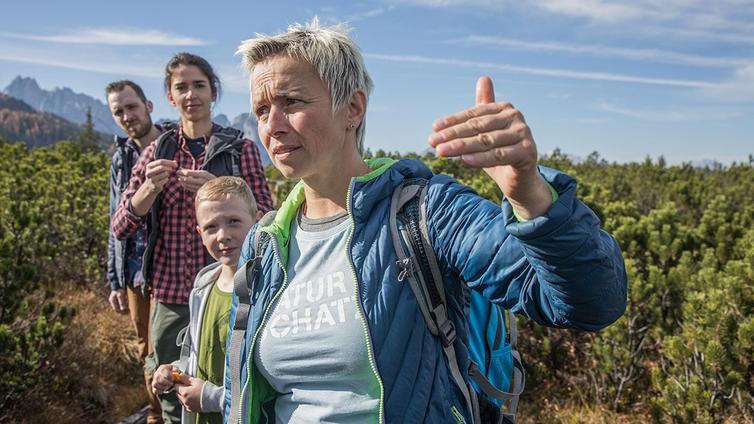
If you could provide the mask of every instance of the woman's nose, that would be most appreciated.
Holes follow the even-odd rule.
[[[286,111],[282,108],[275,106],[271,106],[268,115],[267,120],[265,124],[267,126],[267,130],[270,136],[275,137],[286,132],[287,132],[287,126],[288,124]]]

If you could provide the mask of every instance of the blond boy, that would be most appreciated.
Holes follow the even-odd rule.
[[[194,287],[189,298],[190,323],[183,342],[180,359],[177,363],[161,365],[154,376],[152,387],[155,393],[163,393],[174,387],[184,408],[182,423],[222,423],[223,380],[226,339],[233,286],[233,280],[244,239],[258,217],[258,212],[252,192],[243,179],[235,177],[220,177],[208,181],[197,191],[195,203],[197,223],[197,229],[208,252],[217,262],[204,267],[196,276]]]

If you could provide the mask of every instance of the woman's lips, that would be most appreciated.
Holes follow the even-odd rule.
[[[277,146],[273,148],[272,153],[275,155],[285,155],[290,153],[300,148],[300,146],[284,146],[280,145],[282,146]]]

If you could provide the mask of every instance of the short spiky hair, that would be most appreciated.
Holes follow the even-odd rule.
[[[205,201],[213,201],[226,200],[234,197],[240,199],[249,207],[249,211],[252,217],[256,220],[257,212],[257,207],[253,193],[247,184],[242,178],[230,176],[222,176],[210,180],[202,185],[196,193],[195,202],[195,208],[198,210],[199,205]]]
[[[117,93],[122,91],[127,87],[131,87],[144,104],[147,100],[144,92],[140,86],[134,82],[130,80],[120,80],[109,83],[106,87],[105,90],[106,97],[113,92]]]
[[[350,29],[345,23],[326,27],[320,26],[318,18],[314,17],[311,22],[303,25],[297,23],[290,26],[287,31],[273,36],[258,34],[254,38],[243,41],[236,53],[242,56],[242,66],[251,74],[255,66],[271,57],[282,54],[308,62],[314,69],[329,90],[334,111],[346,105],[357,90],[364,91],[367,101],[374,85],[366,69],[359,47],[348,35]],[[364,139],[365,119],[363,119],[356,132],[358,148],[362,153]]]

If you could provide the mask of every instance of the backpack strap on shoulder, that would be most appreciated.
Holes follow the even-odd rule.
[[[127,188],[130,178],[132,163],[132,157],[131,153],[127,147],[126,144],[127,139],[117,136],[114,136],[116,147],[118,154],[116,157],[119,161],[113,164],[120,168],[118,186],[119,193],[123,193]]]
[[[142,260],[142,274],[145,281],[151,282],[152,272],[152,258],[155,245],[160,232],[159,224],[159,220],[162,201],[162,194],[159,194],[155,199],[150,210],[149,217],[147,223],[148,236],[146,245]],[[165,159],[173,160],[177,147],[177,129],[174,128],[161,134],[155,141],[154,160]]]
[[[238,302],[233,323],[229,351],[229,368],[231,383],[231,402],[228,423],[238,423],[241,404],[241,352],[246,336],[248,321],[252,303],[251,298],[254,292],[254,285],[261,269],[262,260],[271,235],[266,232],[260,231],[261,228],[270,224],[274,221],[277,212],[273,210],[265,214],[258,224],[253,237],[254,257],[245,263],[234,275],[234,292],[238,298]]]
[[[161,134],[155,141],[155,149],[154,158],[155,160],[164,159],[172,160],[175,156],[178,146],[177,134],[178,132],[175,127]]]
[[[456,335],[455,326],[448,316],[447,305],[442,277],[434,251],[428,237],[426,221],[426,205],[424,201],[428,188],[428,181],[424,179],[412,179],[404,182],[394,190],[389,218],[394,246],[398,259],[397,264],[401,270],[399,274],[400,282],[407,278],[430,333],[440,338],[453,380],[463,395],[469,412],[473,414],[475,422],[479,423],[478,408],[472,400],[471,391],[459,367],[454,345]],[[397,223],[399,219],[404,223],[403,227],[399,228]]]
[[[430,333],[440,338],[449,366],[452,378],[463,395],[474,423],[481,423],[480,403],[476,391],[467,383],[466,374],[475,383],[483,395],[500,401],[503,406],[499,409],[498,421],[508,423],[514,423],[519,398],[525,387],[525,374],[517,348],[517,335],[516,318],[512,311],[506,310],[506,320],[509,324],[509,340],[513,362],[513,374],[508,393],[497,389],[474,362],[470,361],[469,369],[465,373],[460,370],[453,343],[456,336],[454,324],[448,316],[444,285],[441,271],[428,234],[426,206],[425,200],[429,182],[425,179],[410,179],[405,181],[394,190],[391,205],[389,220],[394,247],[398,258],[397,264],[400,270],[398,277],[399,282],[408,280]],[[398,227],[399,220],[403,223],[403,227]]]

